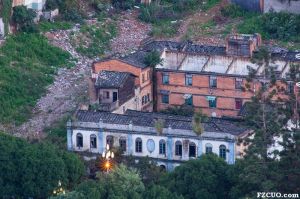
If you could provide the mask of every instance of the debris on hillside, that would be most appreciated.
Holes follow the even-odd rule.
[[[141,41],[147,38],[149,33],[151,30],[151,26],[138,20],[137,19],[138,12],[136,11],[126,11],[123,16],[118,22],[118,26],[119,28],[118,33],[118,37],[112,40],[111,44],[112,52],[125,53],[130,50],[133,50],[139,46]]]

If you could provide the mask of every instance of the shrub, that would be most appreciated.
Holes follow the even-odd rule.
[[[230,4],[226,6],[221,9],[221,14],[226,17],[236,18],[239,17],[243,17],[245,15],[245,11],[239,6],[235,4]]]

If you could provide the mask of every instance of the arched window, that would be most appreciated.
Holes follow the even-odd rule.
[[[189,145],[189,157],[196,157],[196,146],[194,142],[190,142]]]
[[[224,145],[220,145],[219,150],[219,156],[224,159],[226,160],[226,147]]]
[[[162,165],[159,166],[161,170],[162,171],[166,171],[166,166],[162,164]]]
[[[76,146],[79,147],[83,147],[83,137],[81,133],[77,133],[76,138]]]
[[[110,135],[109,134],[106,138],[106,144],[108,144],[111,150],[112,146],[113,148],[114,142],[114,137]]]
[[[126,138],[125,137],[121,137],[119,140],[119,145],[122,152],[125,152],[127,147],[126,146]]]
[[[90,148],[97,148],[97,138],[95,134],[91,134],[93,135],[90,135]]]
[[[178,156],[182,156],[182,143],[180,141],[176,141],[175,144],[175,155]]]
[[[142,151],[142,139],[140,138],[136,138],[135,145],[135,150],[137,153],[141,153]]]
[[[213,144],[208,143],[205,145],[205,153],[207,154],[212,153],[213,146],[211,145]]]
[[[164,155],[166,154],[166,144],[165,139],[164,141],[163,139],[159,141],[159,154]]]

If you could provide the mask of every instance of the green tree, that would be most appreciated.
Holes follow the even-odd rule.
[[[119,166],[114,168],[114,170],[107,174],[108,173],[102,173],[98,176],[99,178],[99,182],[102,187],[104,187],[105,192],[103,193],[101,197],[107,199],[115,199],[119,198],[128,199],[137,199],[142,198],[142,195],[145,189],[144,185],[136,169],[127,168],[125,165],[121,164]]]
[[[166,187],[172,192],[182,196],[187,199],[192,199],[196,198],[207,199],[229,198],[228,193],[232,186],[230,176],[228,175],[230,166],[222,159],[213,154],[204,155],[199,159],[189,161],[175,168],[173,172],[168,173],[162,180],[161,184]]]
[[[157,166],[157,165],[156,161],[151,160],[149,157],[141,157],[137,163],[135,160],[136,159],[131,156],[130,156],[123,160],[127,166],[131,168],[135,168],[140,174],[143,182],[145,185],[146,186],[148,186],[153,183],[156,184],[158,183],[161,176],[165,174],[165,172],[161,167]]]
[[[245,122],[248,127],[254,131],[253,137],[245,139],[244,142],[248,147],[244,159],[236,165],[239,171],[236,183],[232,190],[231,194],[233,198],[248,197],[252,197],[256,196],[256,192],[262,191],[277,191],[278,175],[280,174],[278,162],[275,160],[276,154],[268,150],[273,143],[275,137],[280,136],[284,132],[283,128],[291,116],[289,106],[283,106],[280,104],[273,101],[273,97],[278,94],[276,84],[278,80],[274,77],[274,72],[270,65],[272,61],[270,54],[266,48],[262,48],[253,56],[253,62],[263,67],[264,67],[261,77],[257,78],[255,70],[247,80],[257,83],[261,83],[260,89],[252,99],[252,101],[247,104],[246,109]]]
[[[31,197],[38,198],[45,198],[49,196],[57,185],[58,181],[62,180],[63,186],[68,187],[78,182],[84,171],[83,163],[78,158],[75,154],[72,154],[58,150],[56,147],[48,143],[30,144],[20,138],[16,138],[0,133],[0,155],[1,159],[0,170],[0,192],[2,197],[27,198]]]
[[[31,9],[27,9],[27,7],[22,5],[23,6],[15,6],[13,9],[13,13],[12,18],[13,22],[17,24],[18,28],[24,29],[28,29],[33,27],[34,25],[34,21],[33,21],[36,16],[36,13]]]
[[[181,196],[178,196],[174,193],[170,192],[167,188],[164,187],[159,185],[155,185],[153,184],[146,190],[143,196],[144,199],[185,199]]]

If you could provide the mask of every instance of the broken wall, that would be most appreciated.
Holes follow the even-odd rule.
[[[265,13],[271,11],[269,10],[273,10],[277,12],[283,11],[296,14],[300,14],[300,1],[296,1],[290,0],[292,1],[286,0],[264,0],[264,11]]]

